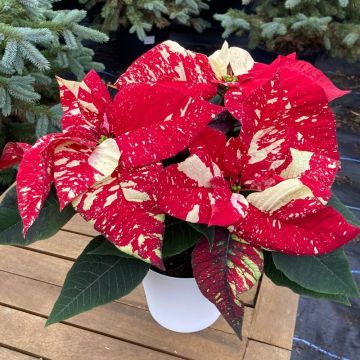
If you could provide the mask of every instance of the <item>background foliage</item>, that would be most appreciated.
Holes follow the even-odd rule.
[[[249,32],[249,47],[253,48],[259,45],[264,46],[268,49],[286,53],[297,51],[304,53],[311,53],[325,50],[333,57],[346,58],[351,61],[356,61],[360,59],[360,5],[358,0],[262,0],[256,1],[242,0],[243,5],[251,4],[245,10],[229,9],[225,14],[215,14],[214,18],[220,22],[224,29],[223,37],[227,37],[233,33],[240,35]]]
[[[36,138],[50,132],[55,132],[59,130],[59,120],[61,116],[61,110],[58,101],[58,90],[55,79],[55,75],[65,71],[73,74],[79,79],[83,77],[86,71],[92,68],[99,70],[103,70],[103,65],[93,61],[94,51],[84,45],[83,40],[90,40],[103,43],[108,39],[106,35],[96,30],[80,25],[87,15],[85,10],[53,10],[53,4],[56,0],[0,0],[0,138],[0,152],[7,141],[21,141],[34,142]],[[0,174],[0,183],[8,183],[13,170]]]
[[[163,28],[169,25],[172,20],[176,20],[183,25],[193,26],[196,30],[200,32],[210,25],[209,23],[198,16],[202,10],[210,8],[208,4],[209,0],[151,0],[79,0],[80,3],[85,4],[87,9],[95,8],[100,9],[100,14],[96,18],[96,22],[101,29],[105,31],[115,31],[121,26],[129,28],[130,33],[136,33],[140,40],[144,40],[146,33],[154,27]]]

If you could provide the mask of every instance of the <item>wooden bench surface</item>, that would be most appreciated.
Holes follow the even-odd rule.
[[[65,277],[73,262],[96,233],[91,227],[77,215],[62,230],[50,239],[37,242],[26,248],[0,245],[0,360],[25,360],[42,359],[75,360],[150,359],[202,359],[286,360],[290,359],[293,333],[295,324],[298,296],[287,289],[275,286],[265,276],[258,287],[243,295],[243,300],[246,305],[243,331],[244,339],[240,341],[222,317],[211,327],[201,332],[190,334],[181,334],[166,330],[153,321],[148,311],[142,285],[127,296],[109,304],[97,308],[57,324],[44,328],[46,318],[58,296]]]

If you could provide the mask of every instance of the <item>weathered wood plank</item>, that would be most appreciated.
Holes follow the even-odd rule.
[[[121,357],[125,359],[130,359],[135,356],[140,359],[149,360],[167,360],[174,359],[172,355],[165,354],[123,341],[88,331],[63,324],[57,324],[48,328],[44,328],[44,319],[40,317],[20,311],[4,306],[0,306],[0,342],[8,347],[18,348],[31,353],[35,353],[47,358],[55,360],[88,360],[90,355],[92,360],[117,360]]]
[[[115,302],[94,309],[66,321],[66,322],[89,330],[107,334],[120,339],[140,344],[191,359],[201,359],[206,353],[206,360],[218,359],[220,355],[227,359],[240,359],[245,351],[246,341],[241,341],[234,335],[211,329],[192,334],[180,334],[166,330],[154,322],[147,311]],[[60,291],[60,287],[0,271],[0,284],[7,291],[0,291],[0,302],[42,316],[47,316]],[[244,332],[248,332],[253,309],[247,308],[250,313],[246,313],[244,324]],[[43,326],[45,321],[43,318]]]
[[[85,236],[64,231],[60,231],[52,237],[44,240],[38,241],[26,247],[33,249],[49,253],[58,256],[60,256],[75,260],[82,252],[91,240],[92,238]]]
[[[52,238],[37,242],[29,246],[30,248],[41,251],[58,256],[60,256],[75,260],[80,254],[89,241],[88,237],[72,233],[69,233],[64,231],[60,231],[54,236]],[[257,284],[249,291],[241,295],[241,299],[245,304],[250,306],[254,306],[257,289]],[[143,295],[138,299],[144,302],[140,303],[134,298],[134,300],[140,306],[146,307],[146,301]],[[135,294],[137,299],[140,294]],[[130,298],[133,298],[131,295]]]
[[[244,360],[290,360],[291,351],[274,346],[266,344],[251,340],[249,340],[245,355],[243,359]]]
[[[62,228],[65,230],[70,231],[81,234],[93,237],[99,235],[99,233],[95,230],[94,229],[92,225],[84,220],[79,214],[77,214]]]
[[[254,313],[253,322],[250,334],[250,338],[256,340],[269,344],[291,350],[293,334],[295,326],[297,309],[299,296],[287,288],[274,285],[267,276],[263,276],[261,285]]]
[[[5,360],[32,360],[39,359],[39,357],[36,357],[28,355],[15,351],[0,346],[0,359]]]

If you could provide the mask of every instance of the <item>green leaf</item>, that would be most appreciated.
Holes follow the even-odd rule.
[[[206,237],[209,243],[210,247],[210,251],[211,251],[213,246],[215,235],[215,226],[208,227],[207,225],[203,224],[192,223],[188,222],[188,226],[189,225],[195,230],[199,233]]]
[[[181,253],[187,249],[195,245],[202,235],[186,222],[175,218],[170,216],[166,216],[165,225],[165,233],[164,237],[162,253],[164,258],[176,255]]]
[[[72,267],[67,275],[62,291],[53,308],[46,324],[47,325],[62,321],[98,306],[108,303],[121,297],[127,294],[140,284],[147,273],[149,269],[150,265],[140,260],[127,258],[118,256],[98,255],[89,255],[89,253],[100,246],[105,240],[103,236],[99,236],[94,238],[84,250]]]
[[[286,277],[303,287],[309,290],[326,294],[341,294],[351,296],[359,296],[359,291],[350,271],[346,255],[342,248],[320,256],[292,256],[276,252],[272,252],[272,258],[277,269],[284,273]]]
[[[341,215],[343,215],[346,220],[351,224],[356,226],[360,226],[360,220],[355,216],[353,212],[348,209],[339,199],[336,195],[333,195],[331,199],[329,201],[327,205],[333,208],[338,211]]]
[[[102,238],[103,241],[101,242],[99,246],[92,250],[88,252],[88,255],[96,255],[113,256],[117,256],[127,258],[134,258],[134,257],[119,250],[116,246],[103,236],[98,236],[98,238]]]
[[[319,299],[329,300],[341,303],[349,306],[351,305],[346,295],[340,294],[327,294],[313,291],[305,288],[286,277],[285,274],[276,268],[272,258],[271,252],[264,252],[264,258],[265,262],[264,271],[267,276],[272,280],[272,282],[279,286],[287,287],[297,294],[302,295],[308,296]]]
[[[74,209],[69,205],[60,212],[59,209],[59,203],[55,191],[51,190],[38,217],[28,232],[25,239],[22,234],[22,223],[18,208],[15,184],[7,192],[0,203],[0,244],[5,245],[19,245],[26,246],[36,241],[45,239],[51,237],[61,229],[72,217],[75,213]]]

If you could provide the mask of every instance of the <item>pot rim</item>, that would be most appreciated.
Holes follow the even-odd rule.
[[[174,281],[185,282],[191,282],[195,281],[195,278],[193,277],[189,278],[185,278],[170,276],[169,275],[160,273],[150,268],[149,270],[149,274],[151,272],[152,274],[156,276],[176,280]]]

